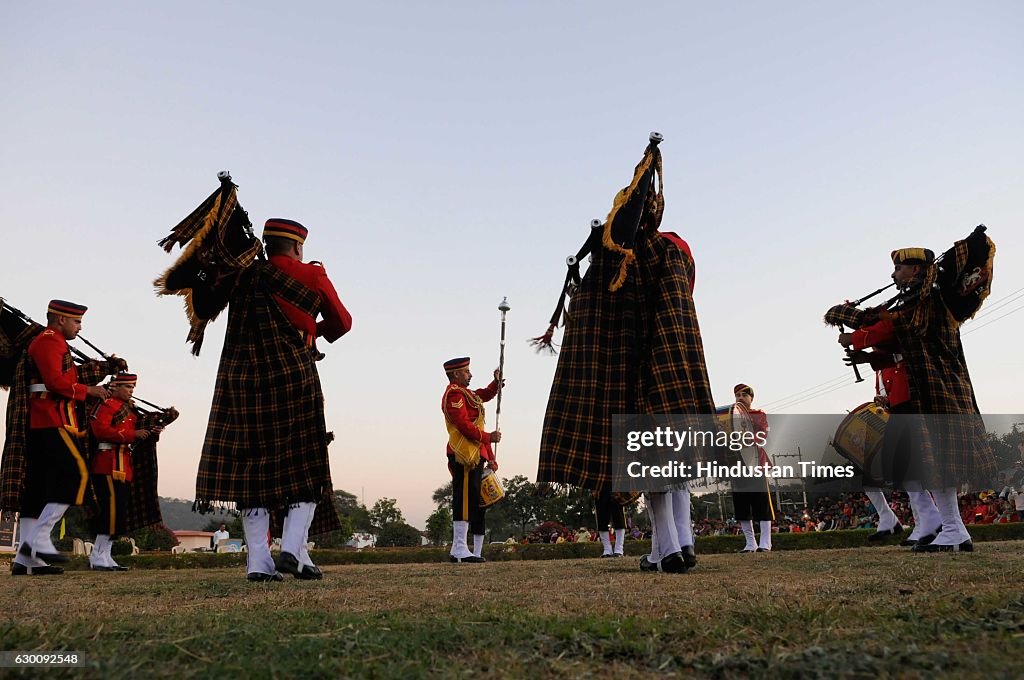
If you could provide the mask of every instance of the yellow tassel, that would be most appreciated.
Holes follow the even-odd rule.
[[[65,537],[66,529],[66,521],[63,517],[61,520],[59,535],[59,539],[63,539]]]
[[[202,225],[183,252],[172,266],[167,269],[154,283],[158,295],[174,294],[179,295],[187,295],[191,294],[191,289],[173,292],[165,290],[166,281],[170,273],[174,271],[180,264],[188,259],[202,244],[209,233],[214,227],[219,214],[222,200],[222,194],[218,194],[210,210],[204,218]],[[235,206],[237,189],[233,187],[229,193],[225,208],[225,218],[229,217]]]
[[[625,255],[620,265],[619,272],[614,281],[610,284],[609,289],[610,292],[615,292],[619,290],[624,283],[628,273],[628,267],[635,262],[635,256],[632,251],[626,250]]]
[[[621,288],[627,277],[629,268],[636,260],[634,252],[615,243],[612,237],[612,228],[614,220],[620,210],[629,200],[636,190],[645,173],[649,170],[656,157],[656,151],[646,150],[644,156],[636,167],[631,183],[617,194],[613,202],[613,206],[605,222],[602,238],[602,244],[605,249],[623,256],[617,276],[609,286],[609,292],[615,292]],[[658,184],[656,204],[656,222],[659,223],[664,206],[662,195],[663,188],[661,156],[657,153],[657,162],[654,168],[658,178]]]

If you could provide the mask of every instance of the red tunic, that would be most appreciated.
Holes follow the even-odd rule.
[[[851,333],[851,342],[854,350],[859,351],[873,347],[871,366],[876,372],[876,389],[881,395],[883,386],[890,408],[910,401],[910,389],[905,367],[899,354],[894,327],[890,320],[884,319],[876,323],[857,330]]]
[[[321,299],[320,312],[323,318],[319,322],[293,305],[276,296],[275,297],[290,322],[311,340],[322,336],[327,342],[332,343],[350,330],[352,325],[351,316],[340,300],[338,295],[325,270],[321,265],[301,262],[283,255],[271,255],[269,260],[275,267],[317,293]]]
[[[747,412],[751,423],[754,434],[763,433],[766,435],[769,431],[768,421],[766,413],[762,410],[756,409],[749,409]],[[759,463],[763,465],[770,465],[770,459],[765,449],[757,444],[756,448],[758,452],[759,459]]]
[[[466,398],[464,392],[470,392],[478,397],[481,401],[486,402],[494,398],[498,391],[498,383],[495,379],[487,387],[477,390],[470,390],[451,383],[446,390],[442,402],[442,409],[446,416],[456,427],[462,435],[469,439],[481,442],[481,457],[490,462],[495,461],[489,433],[476,427],[474,423],[479,414],[479,409]],[[453,450],[449,444],[446,448],[446,454],[454,454]]]
[[[78,429],[74,402],[85,401],[87,386],[78,382],[77,370],[72,360],[67,341],[61,333],[47,327],[28,346],[28,353],[31,360],[30,380],[33,385],[45,385],[45,392],[30,388],[29,400],[30,428],[35,429],[67,427],[77,434]]]
[[[109,398],[97,407],[92,417],[90,426],[93,434],[101,446],[92,463],[91,472],[95,474],[111,474],[121,478],[122,473],[124,482],[131,482],[133,475],[130,446],[135,440],[137,417],[133,409],[127,406],[125,402],[116,398]],[[109,444],[112,448],[102,448],[104,444]]]
[[[690,288],[692,293],[695,287],[695,262],[690,247],[686,241],[673,232],[657,232],[663,237],[667,239],[686,254],[692,264],[692,269],[690,275]]]

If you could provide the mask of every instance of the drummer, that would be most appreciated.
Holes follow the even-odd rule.
[[[499,370],[494,370],[494,379],[487,387],[476,390],[468,389],[472,376],[469,356],[449,360],[443,364],[449,383],[445,391],[441,404],[449,437],[447,448],[448,468],[452,478],[452,499],[453,537],[449,560],[458,563],[466,562],[475,563],[484,562],[482,555],[485,530],[485,510],[480,505],[481,477],[485,466],[496,472],[498,467],[491,444],[501,441],[500,431],[485,432],[484,403],[497,396]],[[467,529],[473,532],[473,551],[468,548]]]
[[[895,388],[889,389],[890,411],[899,418],[890,418],[883,443],[883,463],[892,464],[893,482],[902,481],[908,492],[930,492],[941,519],[940,532],[928,545],[919,540],[912,550],[919,552],[973,552],[973,542],[959,514],[956,485],[990,478],[997,464],[986,439],[984,423],[979,413],[961,342],[959,330],[961,319],[954,315],[936,284],[939,272],[933,252],[926,248],[899,248],[891,253],[893,268],[892,279],[903,292],[899,305],[891,310],[879,310],[877,323],[839,336],[839,343],[857,350],[895,343],[898,349],[891,357],[894,367],[903,363],[907,376],[906,403],[895,403]],[[970,247],[965,240],[954,246],[954,258],[958,261],[968,256]],[[931,415],[928,421],[911,414],[943,414],[942,419]],[[859,364],[865,360],[855,350],[853,360]],[[921,518],[922,531],[933,527],[926,526],[927,519]],[[986,267],[990,268],[992,253],[990,249]]]
[[[882,406],[891,414],[911,413],[910,388],[905,365],[896,340],[891,320],[882,320],[845,335],[853,349],[862,352],[868,348],[874,350],[866,355],[876,374],[876,403]],[[907,492],[914,520],[914,527],[910,535],[899,543],[903,546],[928,545],[937,535],[942,525],[942,518],[930,493],[917,480],[906,480],[903,485]],[[903,527],[889,505],[881,487],[883,482],[872,478],[865,469],[865,492],[879,516],[877,531],[868,537],[868,541],[876,541],[903,533]]]

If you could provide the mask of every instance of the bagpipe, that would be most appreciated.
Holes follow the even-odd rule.
[[[0,298],[0,387],[7,390],[12,385],[15,368],[22,352],[26,350],[30,342],[46,328],[20,310],[12,306],[4,300]],[[79,334],[77,338],[99,354],[110,370],[117,372],[127,371],[127,362],[113,354],[107,354]],[[69,345],[69,349],[78,365],[83,365],[100,361],[92,357],[75,347]],[[159,417],[164,417],[172,410],[163,408],[153,403],[133,396],[133,401],[137,401],[157,410]],[[150,415],[154,412],[144,411]]]
[[[651,132],[642,159],[635,168],[632,182],[615,196],[612,208],[606,220],[594,219],[590,221],[590,233],[576,254],[566,257],[567,271],[558,301],[545,333],[529,341],[536,351],[556,352],[553,341],[554,330],[559,326],[565,311],[566,301],[581,281],[580,262],[598,248],[603,248],[622,257],[617,275],[609,285],[609,291],[614,292],[622,286],[628,274],[628,269],[635,261],[633,250],[638,234],[659,228],[665,205],[662,182],[662,160],[659,144],[665,139],[659,132]]]
[[[265,260],[261,242],[255,235],[247,213],[239,204],[237,198],[237,186],[233,182],[229,170],[216,173],[220,186],[194,210],[173,228],[170,234],[157,242],[169,254],[176,244],[185,251],[154,283],[157,295],[176,295],[184,297],[186,314],[190,327],[186,342],[192,343],[192,354],[198,355],[202,346],[206,325],[217,317],[226,307],[238,276],[257,259]]]
[[[937,293],[951,316],[958,324],[962,324],[974,316],[990,293],[996,244],[986,235],[987,227],[981,223],[964,239],[956,242],[926,267],[925,275],[911,285],[904,287],[894,296],[877,306],[863,309],[858,305],[897,285],[895,281],[856,300],[833,306],[825,314],[824,321],[827,325],[855,330],[874,324],[886,313],[908,307],[933,291]],[[857,383],[863,381],[851,348],[847,348],[844,362],[853,367]]]

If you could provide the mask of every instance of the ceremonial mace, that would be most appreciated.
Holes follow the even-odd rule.
[[[505,350],[506,328],[506,315],[510,308],[506,295],[498,306],[498,309],[501,313],[500,344],[498,378],[498,387],[495,420],[495,430],[497,431],[500,418],[503,381],[503,371]],[[493,448],[496,452],[497,443],[495,443]]]

